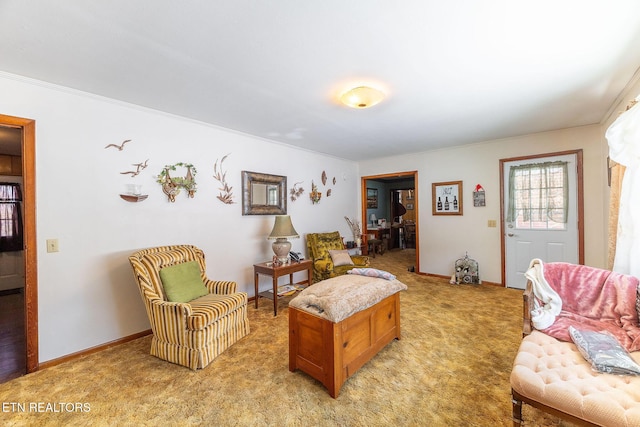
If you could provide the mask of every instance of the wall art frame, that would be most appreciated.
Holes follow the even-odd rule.
[[[374,188],[367,188],[367,209],[377,209],[378,207],[378,190]]]
[[[448,182],[444,182],[432,183],[432,215],[463,215],[463,200],[462,196],[463,192],[463,181],[450,181]]]

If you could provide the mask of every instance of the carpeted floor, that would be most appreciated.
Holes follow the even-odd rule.
[[[521,291],[483,285],[451,285],[446,280],[418,275],[407,270],[414,264],[415,250],[395,250],[372,259],[372,266],[392,272],[410,288],[401,295],[402,340],[392,342],[345,383],[337,399],[333,400],[319,382],[300,372],[291,373],[288,369],[288,322],[286,301],[280,302],[279,315],[274,318],[270,301],[262,299],[258,311],[250,303],[251,334],[230,348],[205,369],[196,372],[149,356],[150,336],[22,377],[0,385],[0,421],[5,425],[124,425],[319,426],[512,426],[509,378],[512,363],[521,338]],[[569,425],[525,405],[524,414],[530,426],[560,426]]]

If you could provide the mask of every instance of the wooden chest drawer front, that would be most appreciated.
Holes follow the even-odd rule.
[[[372,338],[371,317],[369,312],[359,312],[349,318],[344,320],[341,325],[343,354],[344,360],[349,361],[354,359],[370,348],[372,343],[371,338]]]
[[[353,315],[343,321],[341,325],[342,333],[342,343],[345,360],[353,360],[368,350],[378,341],[382,339],[386,339],[390,332],[395,333],[396,321],[395,298],[387,298],[371,308]]]
[[[372,340],[374,343],[387,335],[391,331],[395,329],[398,320],[396,317],[398,314],[395,307],[396,301],[395,299],[386,299],[372,315]]]
[[[295,339],[299,340],[303,336],[305,341],[304,345],[298,345],[298,356],[316,365],[321,365],[323,360],[323,352],[327,350],[323,348],[324,339],[322,333],[322,324],[316,319],[312,317],[307,317],[299,316],[297,332]]]
[[[400,333],[398,320],[399,298],[396,293],[375,305],[344,320],[341,325],[343,354],[343,375],[347,379],[352,375],[389,342],[395,338],[400,338]]]

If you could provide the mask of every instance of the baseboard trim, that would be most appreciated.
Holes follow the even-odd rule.
[[[427,276],[441,278],[449,280],[451,279],[451,276],[441,275],[442,274],[426,273],[420,272],[416,274],[418,274],[423,276]],[[486,285],[501,287],[504,287],[504,285],[500,283],[495,282],[485,281],[483,280],[481,284]]]
[[[40,363],[38,369],[40,370],[55,366],[65,362],[77,359],[123,344],[151,334],[152,334],[151,328],[150,329],[131,335],[103,344],[93,347],[55,359]]]

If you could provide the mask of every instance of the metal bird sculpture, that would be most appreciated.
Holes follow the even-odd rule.
[[[131,139],[123,141],[120,145],[114,144],[109,144],[104,147],[105,149],[107,148],[114,147],[121,151],[124,149],[125,144],[126,144],[132,140],[129,140]]]
[[[136,176],[143,170],[147,167],[147,165],[148,159],[143,163],[132,164],[134,165],[132,166],[136,166],[136,170],[134,171],[121,172],[120,174],[128,174],[132,176],[130,177],[134,177]]]

